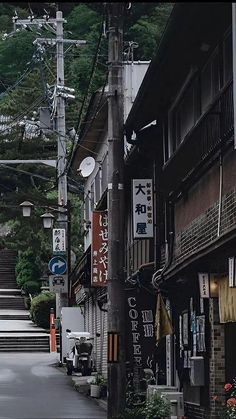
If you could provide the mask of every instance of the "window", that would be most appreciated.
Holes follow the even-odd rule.
[[[90,205],[91,213],[94,209],[94,201],[95,191],[95,187],[94,182],[91,186],[90,202]]]
[[[232,33],[231,31],[227,33],[223,42],[223,80],[224,84],[225,84],[232,79],[233,75],[233,56],[232,49],[233,51],[232,40]]]
[[[102,192],[101,190],[102,194],[106,189],[108,184],[108,162],[107,153],[102,163]]]
[[[220,79],[219,58],[218,49],[214,51],[214,52],[201,72],[201,108],[202,114],[205,110],[209,106],[220,89]]]
[[[84,215],[85,221],[88,221],[89,219],[90,214],[89,209],[89,205],[90,201],[89,194],[87,193],[84,200]]]
[[[95,202],[97,203],[99,200],[101,196],[101,170],[99,169],[96,175],[95,180]]]
[[[207,60],[203,68],[196,73],[196,70],[191,70],[180,90],[168,114],[168,132],[167,134],[164,126],[163,131],[165,145],[168,141],[168,147],[165,146],[165,162],[171,156],[183,141],[186,136],[193,127],[201,115],[203,115],[214,101],[221,88],[232,79],[233,65],[232,61],[233,57],[232,46],[232,33],[230,28],[225,34],[220,46],[216,47]]]
[[[199,113],[198,111],[197,94],[197,80],[196,77],[180,97],[179,101],[177,103],[170,113],[170,121],[171,153],[173,153],[184,139],[187,134],[191,129],[194,125]]]

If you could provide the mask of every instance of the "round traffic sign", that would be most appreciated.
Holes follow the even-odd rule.
[[[67,263],[65,259],[60,256],[56,256],[52,258],[51,259],[48,264],[49,270],[50,270],[52,274],[59,275],[63,275],[67,270]]]

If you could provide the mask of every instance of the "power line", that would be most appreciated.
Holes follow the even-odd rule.
[[[96,50],[93,61],[92,68],[88,85],[85,95],[83,99],[79,114],[77,123],[76,128],[76,132],[77,134],[80,127],[82,116],[84,108],[87,103],[88,96],[90,92],[90,89],[93,79],[96,69],[97,65],[98,55],[100,50],[102,38],[103,36],[103,30],[104,14],[103,12],[103,16],[101,24],[99,37]]]

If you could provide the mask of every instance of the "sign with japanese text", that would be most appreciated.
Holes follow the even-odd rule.
[[[65,229],[53,229],[53,253],[56,254],[65,254],[66,252],[66,238]]]
[[[203,298],[209,298],[210,296],[210,289],[209,278],[209,274],[207,273],[198,273],[199,285],[200,297]]]
[[[91,282],[92,286],[107,286],[107,280],[108,254],[108,218],[107,211],[93,211],[92,220],[92,248],[91,259],[92,257],[91,266],[91,276],[92,274]]]
[[[152,179],[133,179],[133,232],[134,238],[153,238],[153,200]]]

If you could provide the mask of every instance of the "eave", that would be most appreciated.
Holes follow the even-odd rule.
[[[169,18],[167,25],[156,54],[150,64],[125,124],[126,131],[128,135],[132,135],[133,131],[138,132],[140,129],[154,120],[159,119],[165,109],[170,107],[181,85],[192,68],[201,66],[206,60],[207,55],[217,41],[219,34],[226,30],[231,23],[231,3],[176,3]],[[209,51],[205,53],[202,49],[203,44],[209,45]]]

